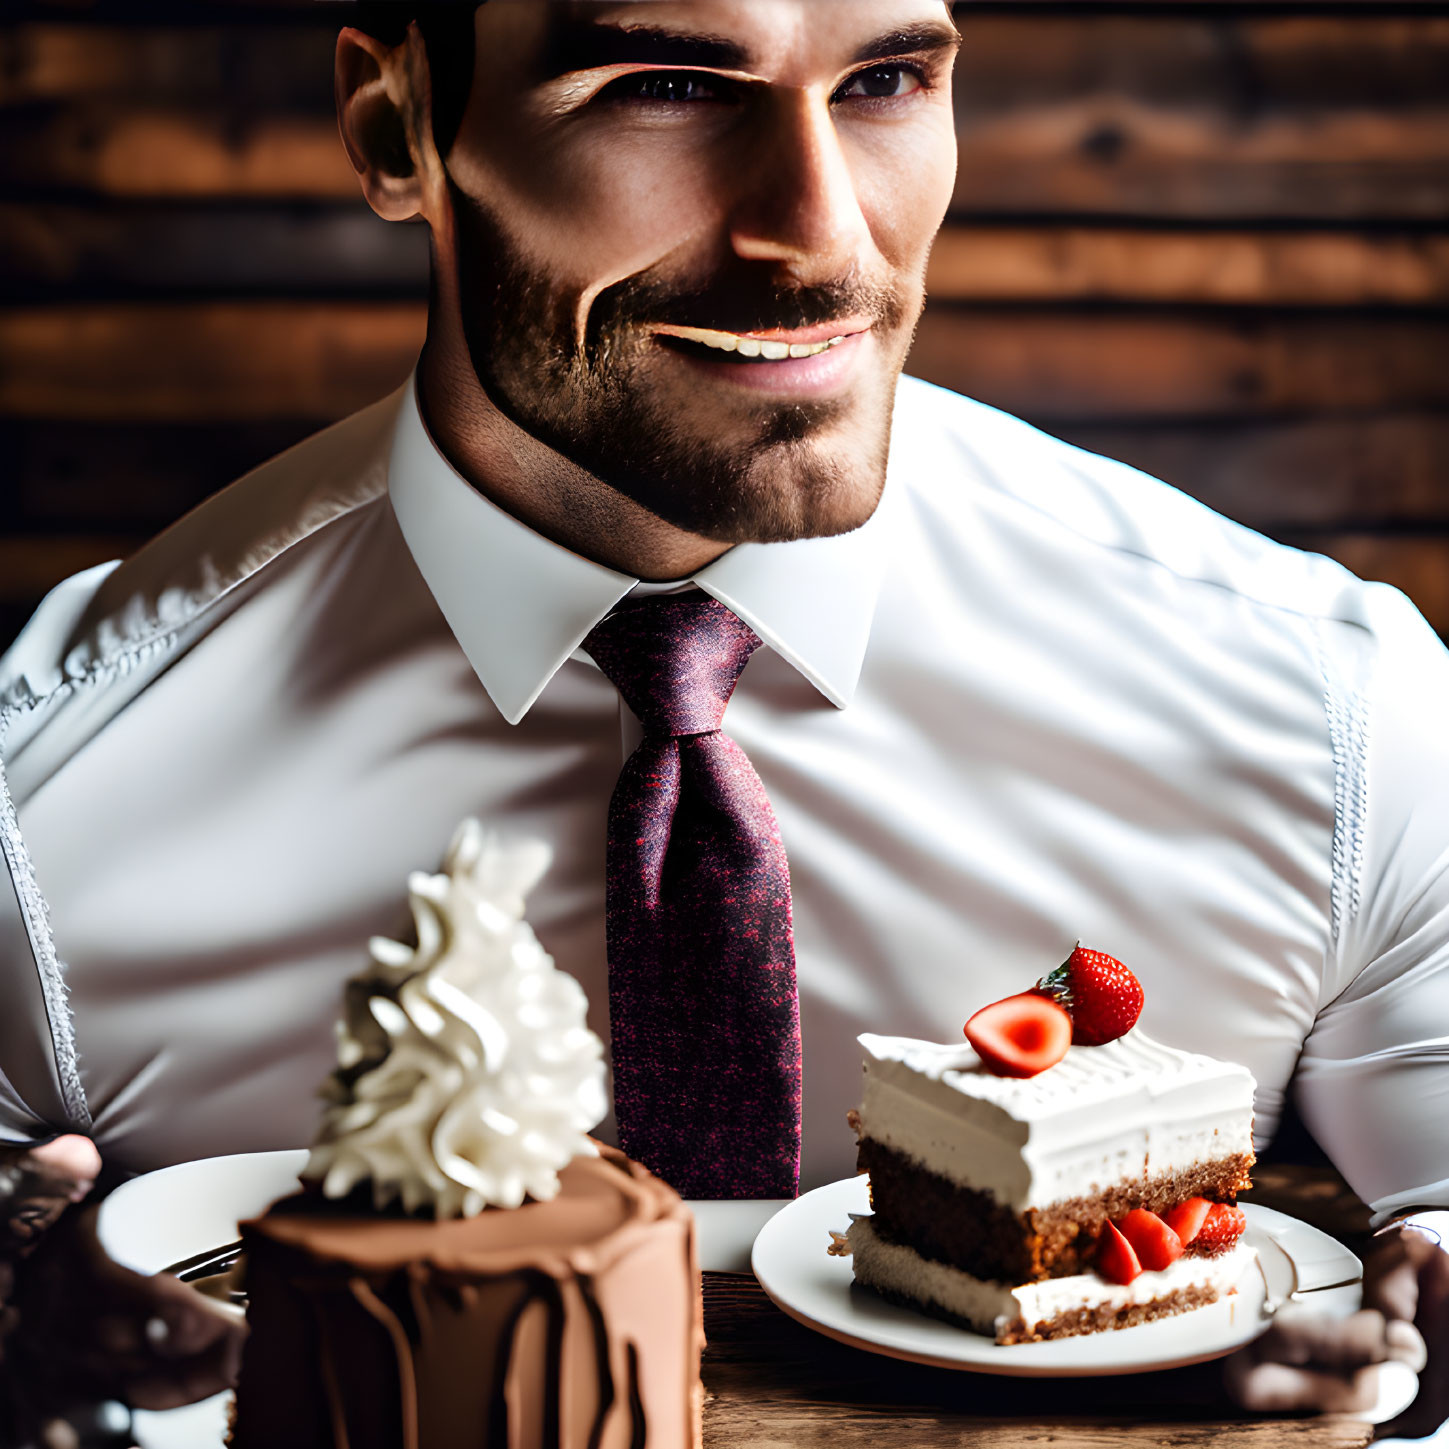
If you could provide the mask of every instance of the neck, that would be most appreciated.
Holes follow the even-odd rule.
[[[452,466],[485,497],[542,535],[576,553],[625,574],[647,581],[686,579],[727,550],[728,545],[675,528],[512,423],[487,398],[469,360],[459,324],[440,324],[435,310],[418,369],[419,405],[432,437]]]

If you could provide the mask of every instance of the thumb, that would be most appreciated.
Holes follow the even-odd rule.
[[[66,1134],[39,1145],[6,1149],[0,1160],[0,1254],[23,1254],[73,1204],[81,1201],[91,1192],[101,1167],[100,1153],[89,1139],[76,1134]]]

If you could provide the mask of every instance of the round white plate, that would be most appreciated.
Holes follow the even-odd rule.
[[[828,1256],[829,1233],[848,1228],[851,1213],[869,1213],[866,1179],[862,1176],[837,1181],[795,1199],[769,1222],[755,1241],[752,1269],[769,1297],[788,1314],[823,1334],[862,1349],[923,1364],[1010,1376],[1065,1377],[1123,1374],[1176,1367],[1224,1356],[1254,1339],[1269,1323],[1262,1309],[1270,1291],[1281,1298],[1297,1288],[1358,1278],[1361,1269],[1357,1258],[1334,1239],[1286,1215],[1244,1203],[1247,1242],[1259,1251],[1260,1267],[1246,1272],[1237,1292],[1206,1308],[1126,1329],[1025,1345],[999,1346],[990,1339],[854,1288],[850,1258]],[[1360,1285],[1351,1285],[1308,1294],[1305,1300],[1324,1312],[1348,1314],[1359,1307]]]
[[[102,1243],[113,1258],[138,1272],[150,1274],[237,1240],[239,1221],[262,1213],[273,1201],[299,1188],[298,1175],[309,1157],[306,1149],[214,1157],[184,1163],[138,1176],[114,1190],[102,1203],[97,1229]]]

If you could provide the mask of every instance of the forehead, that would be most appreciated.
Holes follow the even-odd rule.
[[[943,42],[953,35],[947,0],[544,0],[492,0],[478,11],[479,37],[485,53],[527,64],[535,79],[543,81],[580,71],[629,64],[700,66],[753,73],[786,83],[804,83],[811,71],[842,62],[865,45],[876,45],[895,35],[914,48],[936,31]]]

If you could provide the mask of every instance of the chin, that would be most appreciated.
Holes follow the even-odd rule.
[[[704,466],[692,473],[665,475],[621,480],[614,486],[670,524],[701,537],[725,544],[780,542],[849,533],[869,520],[880,500],[885,478],[885,440],[863,458],[859,452],[822,448],[799,442],[777,445],[756,456],[743,468]],[[682,475],[690,480],[685,488],[672,485]]]
[[[727,526],[704,535],[729,544],[748,542],[770,543],[844,534],[859,528],[871,517],[880,499],[884,478],[852,487],[838,482],[825,489],[806,489],[796,486],[742,496],[735,518],[724,521]]]
[[[848,533],[863,525],[877,508],[884,486],[890,434],[890,406],[855,405],[849,408],[791,409],[743,442],[705,433],[686,438],[675,431],[657,454],[619,472],[599,474],[617,490],[673,526],[719,543],[778,542]]]

